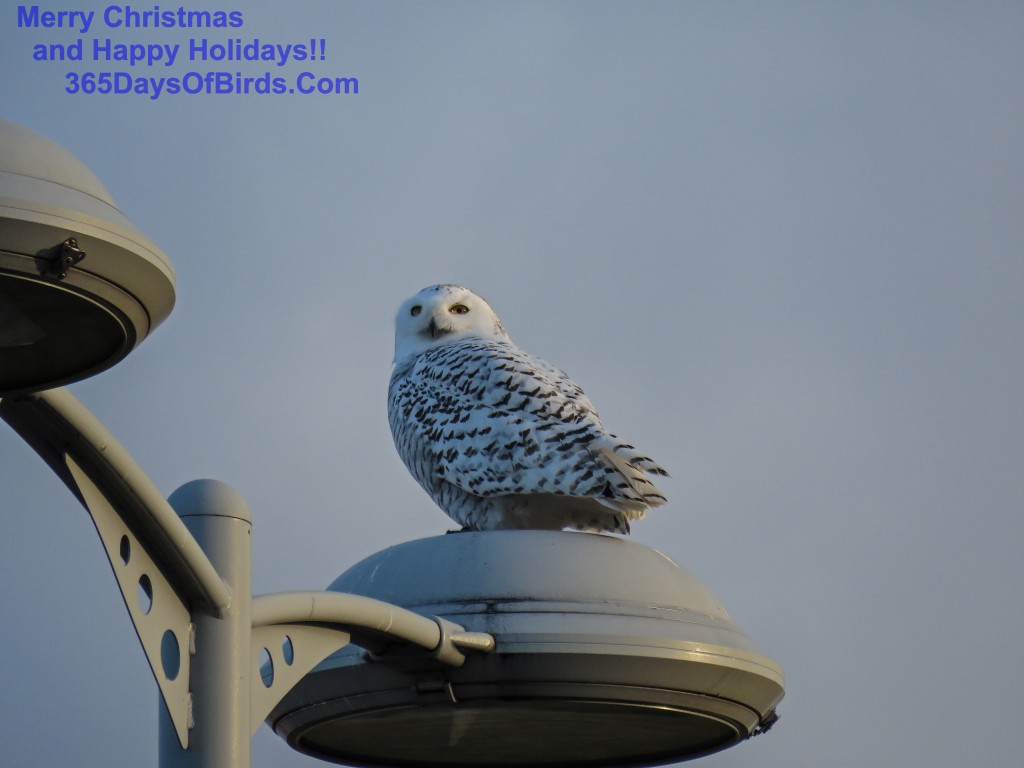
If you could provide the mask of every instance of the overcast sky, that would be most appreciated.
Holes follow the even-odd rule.
[[[241,11],[244,25],[232,30],[103,27],[104,2],[44,4],[42,10],[97,10],[92,29],[18,28],[14,2],[0,10],[0,113],[68,148],[94,171],[136,226],[166,252],[177,270],[177,306],[168,320],[121,365],[70,388],[128,449],[165,494],[199,476],[223,479],[244,494],[254,515],[254,582],[257,592],[323,588],[348,566],[389,545],[446,531],[450,523],[409,477],[392,446],[385,410],[395,308],[410,294],[437,281],[463,282],[489,299],[518,343],[570,372],[586,389],[607,423],[670,469],[669,504],[634,526],[634,540],[656,547],[698,574],[762,651],[786,670],[786,695],[775,730],[700,763],[733,768],[1008,765],[1019,762],[1019,724],[1024,711],[1022,513],[1024,485],[1024,5],[1013,2],[772,3],[694,2],[321,2],[189,5],[189,9]],[[88,516],[36,455],[0,423],[0,698],[0,763],[18,767],[157,765],[157,692]],[[136,79],[216,70],[296,79],[299,73],[358,78],[358,95],[69,95],[67,73],[129,72]],[[323,39],[325,59],[312,63],[186,61],[191,38],[284,44]],[[105,41],[183,46],[174,65],[94,61],[92,45]],[[254,739],[254,767],[315,766],[264,727]],[[82,39],[84,61],[34,61],[33,47]]]

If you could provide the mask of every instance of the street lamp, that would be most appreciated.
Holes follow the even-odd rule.
[[[137,346],[172,310],[175,296],[173,267],[164,254],[130,224],[101,183],[79,160],[54,142],[13,123],[0,119],[0,392],[10,394],[47,388],[82,379],[112,366]]]
[[[164,255],[132,227],[88,169],[55,144],[11,123],[0,121],[0,416],[38,452],[91,515],[161,694],[160,767],[249,766],[251,734],[265,721],[294,748],[327,760],[381,766],[501,765],[644,765],[676,761],[725,748],[770,728],[784,691],[781,668],[758,651],[696,577],[650,548],[610,536],[546,531],[476,532],[429,538],[388,548],[347,570],[327,591],[251,596],[251,514],[238,492],[213,479],[188,482],[165,500],[114,437],[66,390],[53,387],[97,373],[121,360],[168,315],[174,303],[174,271]]]
[[[404,543],[371,556],[343,573],[328,589],[380,599],[426,614],[442,615],[469,629],[495,637],[495,653],[469,655],[459,668],[430,667],[386,648],[369,654],[351,646],[337,652],[298,683],[272,712],[267,722],[297,750],[346,764],[416,766],[485,765],[616,766],[666,763],[724,749],[771,727],[783,689],[781,669],[757,650],[709,590],[694,575],[654,549],[610,535],[528,530],[456,533]]]

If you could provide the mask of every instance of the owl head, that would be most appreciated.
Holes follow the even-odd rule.
[[[395,363],[437,346],[468,338],[491,339],[508,339],[507,334],[501,321],[486,301],[469,289],[456,284],[440,284],[424,288],[402,304],[396,316],[395,353]]]

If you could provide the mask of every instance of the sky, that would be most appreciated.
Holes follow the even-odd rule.
[[[785,669],[786,693],[773,731],[698,762],[710,768],[1016,765],[1022,693],[1024,442],[1024,6],[1014,2],[295,2],[187,6],[196,10],[239,10],[245,23],[235,30],[104,27],[106,3],[40,4],[40,10],[96,10],[92,29],[18,28],[15,2],[0,9],[0,115],[60,143],[92,169],[137,228],[167,253],[176,270],[177,304],[171,316],[122,363],[69,389],[107,426],[166,495],[195,478],[217,478],[239,489],[253,512],[255,592],[322,589],[353,564],[392,544],[442,533],[451,526],[403,468],[390,439],[385,406],[396,307],[426,284],[459,281],[487,297],[518,344],[566,370],[585,388],[608,425],[669,468],[668,504],[633,526],[633,540],[657,548],[701,577],[760,649]],[[88,516],[41,460],[0,423],[1,762],[24,767],[157,765],[157,691]],[[358,79],[358,94],[70,94],[73,73],[126,72],[139,79],[217,70],[296,79],[301,72]],[[233,39],[280,44],[324,40],[323,58],[314,62],[187,62],[188,41]],[[175,64],[93,60],[91,46],[106,41],[183,46]],[[315,765],[263,726],[252,742],[254,767],[298,768]],[[84,61],[34,61],[33,48],[81,40]]]

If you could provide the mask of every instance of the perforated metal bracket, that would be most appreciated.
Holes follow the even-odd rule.
[[[100,490],[73,459],[66,455],[66,463],[100,537],[125,604],[158,686],[182,747],[188,748],[188,731],[192,724],[189,688],[190,650],[192,631],[190,612],[167,580],[159,567]]]
[[[338,628],[301,624],[279,624],[253,627],[251,644],[252,652],[252,664],[251,731],[253,735],[280,700],[309,672],[332,653],[350,644],[350,634]]]
[[[484,633],[467,632],[463,627],[438,617],[429,618],[400,607],[362,596],[335,592],[293,592],[258,596],[253,599],[251,644],[252,652],[252,728],[254,733],[272,710],[304,676],[329,655],[351,643],[365,647],[376,640],[418,649],[412,653],[424,658],[452,666],[461,666],[464,661],[463,651],[488,651],[494,649],[494,637]]]

